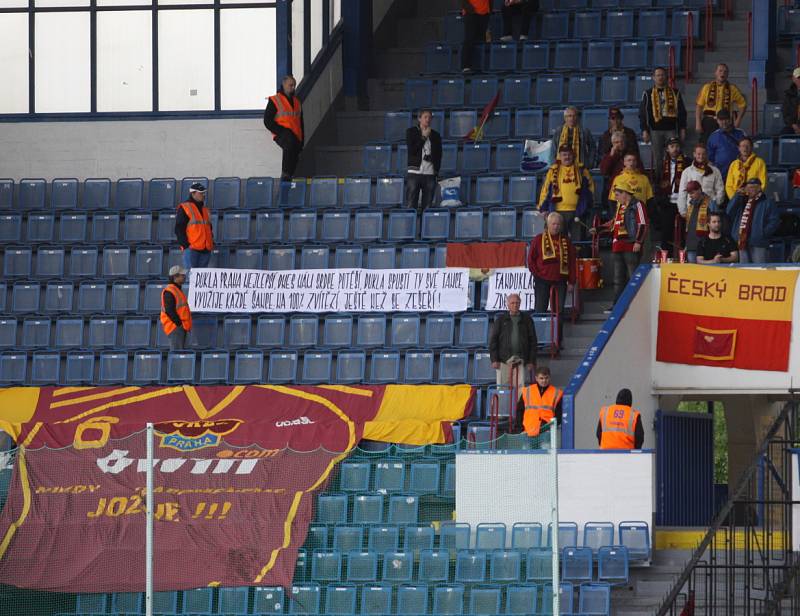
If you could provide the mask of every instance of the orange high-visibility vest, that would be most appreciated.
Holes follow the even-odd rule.
[[[211,251],[214,247],[212,228],[209,215],[208,208],[204,207],[201,210],[193,201],[185,201],[178,206],[183,209],[189,219],[186,231],[190,249],[194,250]]]
[[[540,396],[538,385],[534,384],[526,387],[521,390],[524,405],[523,426],[528,436],[536,437],[540,434],[541,424],[551,421],[555,416],[555,409],[563,394],[563,391],[551,385]]]
[[[491,11],[491,0],[469,0],[469,2],[472,6],[476,14],[483,15],[488,15]]]
[[[175,297],[176,311],[181,320],[183,328],[187,332],[191,330],[192,326],[192,319],[186,296],[179,287],[174,284],[170,283],[162,290],[161,299],[161,309],[160,320],[165,333],[168,337],[177,327],[173,320],[166,314],[165,309],[164,297],[165,293],[170,293]]]
[[[600,449],[633,449],[635,445],[635,425],[640,416],[639,412],[630,406],[615,404],[604,407],[600,410],[599,418],[601,426],[601,436]]]
[[[291,103],[288,99],[282,92],[279,92],[270,97],[270,101],[275,105],[277,111],[275,117],[275,122],[281,126],[290,129],[301,143],[303,142],[303,134],[301,118],[301,104],[298,97],[294,95]],[[277,135],[273,135],[273,139],[277,139]]]

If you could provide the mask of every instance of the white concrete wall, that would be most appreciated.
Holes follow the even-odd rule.
[[[0,176],[17,180],[28,177],[40,177],[49,180],[59,177],[107,177],[113,179],[124,177],[171,177],[204,176],[210,178],[224,176],[280,176],[281,154],[259,117],[231,119],[40,122],[0,123]],[[306,142],[310,139],[342,87],[342,59],[340,45],[304,103]]]
[[[575,449],[597,449],[596,431],[599,409],[603,406],[614,403],[619,389],[628,387],[633,395],[634,407],[641,412],[645,436],[643,448],[655,448],[655,440],[652,428],[657,404],[656,398],[652,392],[652,359],[654,355],[655,332],[650,326],[654,317],[652,298],[653,275],[649,274],[645,280],[602,352],[601,356],[587,376],[575,399]]]

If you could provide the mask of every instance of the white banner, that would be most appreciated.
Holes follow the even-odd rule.
[[[515,293],[521,296],[521,311],[533,311],[535,306],[534,285],[534,277],[526,267],[516,267],[514,268],[499,268],[492,271],[490,277],[482,284],[488,284],[486,311],[496,311],[507,310],[506,297],[510,294]]]
[[[188,299],[190,310],[197,313],[224,312],[228,313],[293,312],[390,312],[398,311],[427,312],[431,311],[456,312],[467,310],[469,287],[469,270],[464,268],[372,270],[359,268],[345,269],[273,271],[236,269],[193,268],[190,273],[190,285]]]

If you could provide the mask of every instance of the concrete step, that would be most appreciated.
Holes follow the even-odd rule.
[[[424,48],[395,47],[387,49],[380,49],[376,51],[374,59],[373,72],[373,77],[384,78],[409,78],[421,73],[424,69]]]
[[[405,92],[405,79],[377,79],[373,78],[368,80],[368,93],[370,110],[397,110],[403,108],[405,104],[404,94]]]
[[[341,177],[360,174],[364,171],[363,158],[363,146],[340,146],[332,145],[317,147],[314,152],[313,174],[318,176],[333,175]]]
[[[336,112],[335,117],[338,145],[363,145],[367,143],[384,140],[384,125],[385,111],[357,111],[355,112]]]
[[[398,46],[423,49],[428,42],[435,41],[441,41],[445,39],[445,34],[444,15],[437,17],[428,17],[412,19],[402,19],[398,20],[396,33]]]

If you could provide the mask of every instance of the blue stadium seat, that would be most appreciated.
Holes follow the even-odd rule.
[[[71,312],[73,309],[73,302],[74,288],[72,282],[55,281],[47,283],[45,290],[45,297],[43,310],[46,312]],[[4,293],[6,289],[0,289],[0,293]]]
[[[629,10],[611,10],[606,12],[606,36],[617,38],[629,38],[633,37],[634,27],[634,12]]]
[[[605,583],[585,583],[580,585],[579,604],[579,612],[589,614],[601,614],[608,615],[610,612],[611,589],[609,584]]]
[[[415,346],[419,345],[420,333],[420,314],[394,314],[392,317],[390,343],[394,347]],[[361,321],[363,318],[359,320],[359,328]]]
[[[375,204],[379,207],[396,207],[402,205],[404,201],[404,179],[401,177],[383,177],[377,179],[375,195]]]
[[[490,551],[505,548],[505,543],[506,529],[505,524],[499,523],[482,523],[477,525],[476,536],[476,550]]]
[[[35,318],[31,319],[25,319],[23,323],[21,339],[21,347],[28,348],[47,347],[50,345],[51,323],[50,319]]]
[[[602,15],[600,11],[594,10],[590,11],[579,11],[574,14],[574,37],[582,39],[597,39],[601,38],[602,28]]]
[[[645,91],[651,89],[653,86],[652,74],[638,74],[634,76],[633,93],[632,101],[641,101],[642,98]]]
[[[44,179],[23,179],[19,182],[18,205],[19,209],[28,210],[40,210],[45,208],[46,182]]]
[[[463,314],[460,319],[459,328],[458,345],[462,347],[485,347],[488,343],[488,327],[489,329],[488,315],[484,313]]]
[[[367,256],[366,269],[395,269],[396,265],[396,248],[393,246],[372,246],[367,249]]]
[[[593,104],[595,100],[596,76],[589,74],[576,74],[569,77],[568,88],[568,99],[572,104],[584,105]]]
[[[385,113],[384,120],[384,138],[386,141],[393,142],[404,140],[407,128],[412,125],[412,120],[411,113],[406,111],[390,111]]]
[[[647,40],[633,39],[635,40],[626,40],[620,42],[620,54],[619,67],[622,69],[628,69],[643,68],[648,66],[648,44]]]
[[[506,594],[506,614],[522,616],[528,614],[537,614],[542,612],[538,610],[538,587],[533,584],[512,584],[507,587]]]
[[[374,351],[371,355],[370,381],[374,383],[397,383],[399,378],[400,364],[400,354],[396,351]]]
[[[28,215],[27,219],[26,240],[31,243],[44,242],[51,242],[54,236],[55,220],[54,214],[49,212],[33,213]]]
[[[414,209],[403,209],[390,211],[388,222],[388,235],[387,239],[394,242],[408,240],[412,240],[416,237],[417,219],[417,214]]]
[[[213,180],[213,208],[217,210],[240,208],[241,180],[237,177],[220,177]]]
[[[394,158],[394,162],[391,168],[394,173],[402,174],[406,173],[408,166],[408,149],[405,143],[398,144]],[[441,123],[441,114],[439,117],[439,123]],[[432,124],[436,124],[435,120]],[[443,144],[443,150],[445,144]]]
[[[432,95],[434,84],[431,79],[406,79],[404,86],[404,107],[415,110],[431,107],[433,103]]]
[[[583,127],[588,128],[595,137],[598,137],[604,133],[608,127],[608,107],[598,107],[596,108],[584,108],[582,111],[582,123]]]
[[[317,522],[330,525],[346,523],[348,515],[348,499],[346,494],[328,493],[322,493],[317,498],[316,516],[315,518]]]
[[[444,143],[442,146],[442,161],[440,169],[440,173],[455,173],[458,168],[458,143]]]
[[[424,211],[422,217],[421,239],[426,240],[447,240],[449,236],[450,222],[450,210],[442,208],[429,208]]]
[[[146,317],[129,317],[124,319],[122,333],[122,346],[128,348],[145,348],[149,347],[151,338],[150,334],[152,325],[151,319]]]
[[[284,246],[273,246],[268,249],[267,256],[267,269],[274,271],[290,270],[295,269],[295,248]]]
[[[271,383],[291,383],[296,379],[297,367],[297,359],[298,357],[296,352],[278,352],[276,351],[269,354],[268,373],[268,381]]]
[[[503,202],[504,186],[504,178],[501,176],[483,176],[476,179],[476,186],[473,201],[476,205],[495,205]]]
[[[483,212],[482,208],[477,207],[475,208],[457,208],[455,215],[455,227],[454,236],[456,240],[481,240],[483,237]]]
[[[489,139],[495,139],[508,138],[510,135],[510,110],[496,109],[490,115],[484,127],[484,138]]]
[[[0,348],[7,349],[12,349],[17,347],[17,328],[18,324],[16,319],[12,318],[0,318]]]
[[[355,613],[357,594],[355,586],[350,584],[331,584],[327,586],[325,596],[325,614],[333,616],[351,616]]]
[[[250,226],[250,214],[247,212],[225,212],[223,215],[220,236],[220,241],[228,243],[239,242],[243,242],[249,240]]]
[[[425,494],[438,494],[440,483],[439,479],[440,473],[440,466],[438,460],[427,460],[423,459],[410,464],[409,491],[414,493]],[[430,546],[426,546],[426,549],[433,549],[433,532],[431,527],[427,526],[424,528],[431,529],[430,538]],[[414,529],[415,534],[423,533],[427,535],[427,531],[421,531]],[[405,549],[409,549],[408,542],[406,539]],[[424,548],[419,547],[414,547],[416,551]],[[406,529],[406,537],[408,537],[408,529]]]
[[[464,139],[477,124],[477,114],[475,110],[455,110],[450,112],[447,130],[447,138],[454,139]]]
[[[603,103],[614,103],[618,104],[628,102],[628,97],[629,79],[627,74],[606,74],[601,77],[601,86],[600,101]]]
[[[60,372],[60,357],[59,353],[50,351],[42,351],[32,353],[31,366],[31,382],[34,384],[50,384],[54,385],[59,382]]]
[[[259,383],[263,382],[263,372],[264,360],[263,353],[259,351],[244,350],[236,352],[234,362],[234,383]]]
[[[434,355],[432,351],[424,350],[416,350],[405,353],[404,372],[404,383],[424,383],[429,384],[433,382]]]
[[[563,100],[563,77],[560,75],[543,75],[537,78],[536,91],[536,103],[540,105],[560,105]]]
[[[491,553],[490,560],[490,581],[495,582],[519,582],[521,570],[521,553],[516,550],[497,549]]]
[[[304,615],[315,615],[320,613],[321,595],[321,589],[319,584],[312,583],[310,584],[296,584],[292,586],[289,607],[289,614]]]
[[[364,537],[364,527],[357,525],[349,525],[344,524],[340,525],[336,525],[333,531],[333,549],[340,551],[343,555],[353,551],[360,551],[363,549]]]
[[[356,345],[360,347],[383,346],[386,344],[386,317],[381,313],[376,315],[360,315],[358,318],[356,336]]]
[[[428,587],[425,585],[405,584],[398,587],[397,592],[397,612],[398,616],[410,616],[428,613],[429,598]]]
[[[140,290],[138,282],[129,281],[116,281],[112,284],[111,293],[111,311],[117,313],[138,311],[140,304],[139,300]],[[91,312],[99,311],[94,306],[103,306],[101,310],[105,310],[105,283],[87,283],[86,291],[82,282],[79,289],[79,298],[78,305],[80,311]],[[160,290],[159,292],[159,308],[160,306]]]
[[[465,143],[462,147],[462,169],[464,173],[469,173],[473,174],[486,172],[490,169],[491,157],[491,147],[489,143]]]
[[[656,8],[652,9],[646,9],[639,11],[638,28],[638,34],[640,42],[646,42],[646,40],[652,38],[663,37],[667,35],[667,13],[665,9],[661,8]]]
[[[253,608],[254,613],[263,614],[284,614],[285,592],[282,587],[255,587],[254,592]]]
[[[327,269],[329,265],[330,249],[326,246],[306,246],[301,249],[300,264],[300,269]]]
[[[784,166],[797,166],[800,162],[800,138],[789,136],[791,137],[782,136],[778,141],[778,164]]]
[[[537,522],[518,522],[513,525],[512,530],[511,544],[513,549],[526,550],[532,548],[537,548],[541,546],[542,532],[542,525]]]
[[[287,240],[291,242],[307,242],[316,240],[317,213],[314,211],[294,211],[289,214],[287,236]]]
[[[385,525],[377,524],[368,527],[368,547],[369,551],[383,554],[388,551],[397,551],[399,543],[399,527],[395,525]]]
[[[568,547],[574,547],[578,545],[578,534],[577,525],[573,522],[559,522],[558,527],[558,546],[560,550]],[[552,523],[548,525],[547,538],[547,546],[551,546]]]
[[[113,204],[114,209],[120,210],[137,209],[141,209],[143,205],[144,181],[140,178],[124,178],[117,181],[115,187],[115,196]],[[103,196],[103,189],[98,187],[98,196],[101,200]],[[97,205],[94,209],[104,209],[98,200]],[[174,207],[175,204],[173,191],[173,197],[170,207]],[[90,200],[85,207],[89,208]],[[174,192],[174,183],[172,186]]]
[[[338,204],[338,178],[334,177],[316,177],[311,179],[310,202],[310,207],[336,207]]]
[[[418,577],[421,582],[447,582],[449,578],[450,558],[449,551],[445,549],[434,550],[432,549],[421,550],[419,557],[419,568]]]
[[[93,352],[81,351],[74,351],[66,354],[65,373],[65,383],[70,385],[79,384],[91,384],[94,380],[94,364],[95,358]]]
[[[487,225],[487,240],[512,240],[516,238],[516,212],[514,208],[510,207],[502,207],[500,208],[493,208],[489,210]]]
[[[754,140],[753,147],[753,153],[762,158],[765,162],[768,168],[773,164],[773,138],[763,138]]]
[[[366,365],[366,356],[364,352],[359,350],[340,351],[337,356],[336,375],[336,383],[363,383]]]
[[[311,347],[317,345],[318,333],[318,317],[309,315],[297,315],[290,318],[289,336],[288,345],[295,347]]]
[[[419,496],[410,494],[395,494],[388,497],[388,516],[387,521],[391,524],[417,524],[419,520]]]
[[[334,256],[334,268],[358,268],[362,267],[363,261],[363,249],[360,245],[352,246],[341,246],[341,245],[336,248]]]
[[[15,282],[12,288],[11,310],[15,313],[31,313],[39,311],[41,290],[39,283],[29,282]]]
[[[280,181],[278,191],[278,206],[282,208],[295,208],[304,207],[306,203],[307,182],[305,178],[293,178],[295,179]]]
[[[14,186],[15,184],[14,180],[5,178],[6,179],[0,179],[0,209],[11,209],[14,205]]]
[[[469,524],[465,523],[452,522],[442,523],[440,530],[440,540],[439,547],[450,551],[451,558],[455,556],[456,551],[469,549],[471,534],[471,529]]]
[[[99,210],[106,209],[110,206],[111,184],[111,180],[104,178],[92,178],[84,180],[83,197],[81,208],[89,210]],[[135,185],[142,180],[120,180],[124,187],[126,182],[132,182],[127,188],[134,188],[133,193],[136,193]],[[140,207],[141,203],[141,185],[140,183],[139,198],[139,205],[134,207]],[[123,187],[123,195],[119,196],[124,196],[125,190]]]
[[[613,523],[607,522],[588,522],[584,524],[583,541],[583,546],[591,548],[594,554],[596,555],[600,547],[605,546],[613,545],[615,532]]]
[[[391,172],[391,166],[392,146],[389,144],[373,144],[364,146],[364,163],[363,161],[364,173],[370,175],[383,175]]]
[[[527,550],[526,561],[526,580],[537,582],[552,580],[552,565],[553,561],[551,548],[534,547]]]
[[[426,245],[404,245],[401,250],[401,255],[400,268],[428,268],[430,260],[430,248]]]
[[[130,248],[126,247],[110,247],[108,246],[103,248],[102,263],[102,269],[104,277],[110,277],[127,276],[130,272]],[[160,275],[161,269],[159,266],[158,272]],[[75,252],[73,249],[73,259]]]
[[[695,39],[700,39],[700,10],[690,10],[680,9],[672,11],[672,17],[671,32],[673,37],[686,37],[690,35]]]
[[[93,242],[101,243],[118,241],[119,237],[120,216],[116,213],[102,213],[96,212],[92,218],[92,229],[91,238]]]
[[[646,561],[650,559],[650,531],[647,522],[629,521],[618,522],[618,527],[619,544],[627,548],[630,560],[632,562]]]
[[[353,524],[378,524],[383,522],[383,516],[384,498],[382,494],[376,493],[356,494],[353,499]]]
[[[424,347],[437,347],[452,346],[454,335],[454,316],[451,312],[450,314],[429,314],[426,319]]]
[[[145,312],[155,313],[160,312],[161,297],[164,285],[162,282],[148,282],[145,286],[142,310]]]
[[[192,382],[195,378],[195,373],[196,355],[194,351],[173,351],[168,353],[167,358],[167,380],[171,382]]]
[[[249,591],[249,587],[230,587],[219,589],[219,612],[223,614],[243,614],[247,613],[247,608]],[[187,605],[186,593],[184,593],[184,606]],[[194,598],[192,602],[194,606]]]
[[[768,195],[775,201],[785,201],[790,198],[788,178],[787,173],[782,171],[778,172],[773,171],[767,173],[767,186],[764,192]]]
[[[379,211],[357,211],[354,216],[354,230],[353,234],[355,242],[368,242],[382,239],[383,227],[383,213]]]
[[[349,346],[352,340],[353,318],[351,315],[342,315],[330,315],[325,317],[323,331],[323,339],[322,344],[326,347],[336,347]]]
[[[545,39],[558,40],[568,38],[569,34],[569,21],[570,13],[562,11],[543,12],[541,22],[541,36]]]
[[[515,112],[514,129],[514,134],[518,137],[540,137],[543,133],[543,110],[538,108],[533,108],[529,109],[520,109]]]
[[[226,382],[228,378],[230,359],[228,351],[216,350],[214,351],[205,351],[201,353],[200,378],[200,383],[213,383]]]
[[[555,48],[553,66],[554,70],[577,70],[582,68],[583,43],[581,41],[563,40],[557,40],[555,44]]]
[[[50,204],[53,209],[74,209],[78,207],[78,180],[73,178],[68,179],[53,179],[51,186],[51,197]]]
[[[320,240],[324,242],[343,242],[349,240],[350,230],[350,215],[349,211],[329,210],[323,213],[321,227]]]
[[[500,614],[500,608],[502,595],[500,586],[482,586],[478,587],[473,587],[470,592],[469,609],[470,614],[489,616]]]
[[[546,41],[530,41],[524,43],[522,49],[521,70],[530,72],[539,71],[544,71],[550,69],[550,44]]]
[[[367,584],[362,587],[360,615],[381,616],[392,613],[392,585],[371,584]]]
[[[574,589],[572,584],[568,582],[562,582],[559,586],[559,605],[572,607],[574,603]],[[553,594],[552,582],[543,584],[542,603],[541,601],[542,610],[552,610]]]
[[[347,554],[347,580],[353,582],[373,582],[377,580],[378,572],[378,553],[371,551],[367,551],[353,550]]]
[[[342,191],[342,205],[346,207],[368,207],[371,203],[371,179],[362,177],[349,177],[344,179]],[[389,168],[384,171],[375,172],[380,175],[390,173]]]
[[[681,43],[680,39],[657,39],[653,41],[653,51],[650,63],[655,66],[667,66],[670,64],[669,59],[669,50],[672,49],[674,50],[675,63],[676,69],[681,68]]]
[[[267,177],[251,177],[246,180],[244,192],[244,207],[248,209],[256,209],[269,208],[273,206],[273,178]]]
[[[86,241],[88,217],[86,213],[65,213],[60,216],[58,228],[59,230],[58,238],[61,242],[68,243],[80,243]]]
[[[495,96],[499,89],[499,82],[497,77],[486,76],[479,78],[473,78],[470,83],[470,89],[469,104],[479,106],[486,105]]]
[[[4,252],[4,278],[15,277],[26,277],[31,275],[32,271],[32,251],[30,247],[7,247]]]
[[[37,250],[36,259],[35,272],[36,276],[48,278],[61,277],[64,275],[65,248],[61,247],[42,247]]]
[[[784,126],[781,104],[779,103],[765,103],[763,109],[762,134],[770,136],[780,135]]]
[[[368,462],[353,460],[345,460],[340,466],[340,472],[339,476],[340,482],[340,489],[346,492],[365,492],[369,490],[371,470],[371,464]]]
[[[465,97],[465,83],[463,79],[459,78],[452,78],[448,79],[441,79],[437,81],[436,87],[435,104],[442,107],[459,107],[464,105]]]
[[[519,169],[522,158],[524,144],[520,141],[505,143],[499,143],[496,147],[494,169],[502,171],[515,171]]]
[[[314,383],[327,384],[331,382],[332,364],[332,353],[329,351],[317,351],[313,352],[305,352],[303,360],[303,367],[301,373],[301,383]]]
[[[177,202],[177,181],[173,178],[154,178],[149,181],[148,190],[148,208],[152,210],[167,209],[175,209]]]
[[[610,68],[615,65],[615,42],[612,40],[594,40],[588,42],[587,49],[587,53],[586,68],[592,70]]]
[[[21,384],[25,382],[27,367],[27,357],[25,353],[13,352],[0,354],[0,382],[11,384]]]
[[[99,382],[104,383],[123,383],[127,378],[128,355],[124,352],[112,351],[100,352],[99,359]]]
[[[455,581],[466,583],[483,583],[486,579],[486,567],[487,557],[486,552],[470,550],[459,550],[456,556]]]
[[[607,545],[599,548],[597,552],[598,572],[598,581],[613,584],[627,584],[629,580],[629,559],[627,547],[623,546]]]
[[[0,241],[7,242],[19,242],[21,238],[22,220],[22,215],[18,213],[10,213],[6,214],[0,215]]]
[[[489,45],[489,71],[512,71],[517,69],[517,46],[515,42],[494,42]]]
[[[118,324],[116,318],[112,317],[92,317],[89,321],[88,335],[89,337],[89,347],[95,348],[104,347],[116,347],[117,331]]]
[[[161,246],[140,246],[136,248],[134,258],[134,275],[138,277],[152,278],[160,276],[163,270],[163,250]],[[125,267],[113,265],[113,272],[120,272],[109,274],[125,276],[129,274]],[[107,256],[104,252],[104,267],[107,262],[105,260]],[[109,275],[108,270],[104,270],[105,275]]]
[[[383,555],[383,562],[382,581],[394,584],[411,582],[414,560],[413,552],[397,551],[387,552]]]

